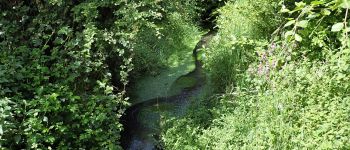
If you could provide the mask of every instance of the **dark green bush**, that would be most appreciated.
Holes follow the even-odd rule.
[[[155,2],[139,2],[127,3],[123,1],[86,1],[51,1],[1,1],[0,34],[0,139],[0,149],[74,149],[78,148],[93,149],[119,149],[119,132],[123,129],[119,120],[127,104],[125,96],[125,87],[128,82],[128,75],[132,68],[131,57],[134,37],[140,28],[153,25],[151,21],[157,20],[158,6]],[[141,6],[148,6],[146,10]]]

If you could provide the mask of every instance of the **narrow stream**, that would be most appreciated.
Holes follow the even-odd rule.
[[[177,79],[177,80],[184,79],[191,79],[195,81],[195,83],[192,87],[183,89],[181,93],[177,95],[169,97],[164,97],[152,99],[139,103],[133,105],[126,110],[125,114],[122,118],[122,122],[124,126],[124,130],[122,134],[121,141],[122,147],[127,150],[146,150],[163,149],[159,144],[160,136],[159,136],[161,131],[160,127],[160,123],[162,118],[162,114],[170,114],[174,116],[179,116],[183,115],[186,111],[190,103],[190,100],[198,95],[203,88],[205,84],[205,75],[202,69],[202,64],[197,60],[198,50],[207,44],[210,39],[215,35],[215,31],[210,31],[202,37],[198,43],[193,51],[193,56],[195,59],[195,68],[192,72]],[[172,86],[176,86],[177,82],[174,82]]]

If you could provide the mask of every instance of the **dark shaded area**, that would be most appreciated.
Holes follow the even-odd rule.
[[[198,2],[198,6],[201,8],[203,8],[203,12],[202,10],[200,17],[200,21],[199,22],[201,27],[205,29],[209,29],[211,30],[215,29],[216,21],[216,19],[218,15],[219,14],[215,13],[216,10],[221,7],[224,6],[225,2],[227,2],[227,0],[203,0]]]
[[[123,62],[118,54],[112,52],[111,48],[98,37],[91,45],[90,51],[93,53],[90,58],[82,58],[79,53],[83,50],[82,46],[85,41],[82,33],[85,28],[85,20],[75,21],[77,14],[81,14],[78,9],[75,13],[72,8],[78,8],[79,1],[65,1],[60,7],[43,0],[31,1],[14,0],[10,1],[0,0],[1,17],[0,22],[0,46],[2,50],[0,54],[2,58],[0,68],[7,74],[1,74],[0,80],[5,81],[0,83],[0,95],[11,98],[10,104],[12,116],[5,119],[12,124],[3,124],[4,132],[0,141],[0,147],[12,149],[28,149],[34,137],[40,148],[50,146],[54,149],[62,149],[62,147],[76,147],[90,149],[101,146],[102,136],[109,134],[108,139],[119,138],[119,131],[101,134],[79,139],[78,137],[86,134],[86,129],[109,131],[114,126],[119,121],[115,114],[120,113],[125,107],[121,104],[114,103],[115,99],[104,96],[104,92],[96,90],[96,81],[106,79],[107,73],[111,71],[114,87],[122,87],[118,69]],[[98,27],[111,28],[114,18],[112,10],[113,6],[107,6],[98,12],[107,20],[92,20]],[[84,114],[93,114],[97,111],[107,114],[113,114],[113,117],[102,119],[92,125],[84,122],[97,116],[88,116]],[[90,64],[96,63],[103,56],[108,57],[103,66],[92,68],[89,72],[85,71],[90,68]],[[58,129],[42,132],[46,126],[56,126]],[[31,132],[27,129],[33,124],[38,124]],[[66,32],[59,33],[63,27],[67,28]],[[38,118],[38,121],[27,121],[32,118]],[[37,111],[37,116],[33,116],[33,110]],[[43,115],[48,119],[42,123]],[[89,105],[95,103],[99,108]],[[58,130],[59,126],[65,130]],[[115,90],[115,95],[120,91]],[[55,95],[51,99],[50,94]],[[36,132],[41,136],[35,136]]]

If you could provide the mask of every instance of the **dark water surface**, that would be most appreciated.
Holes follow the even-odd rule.
[[[121,143],[123,148],[127,150],[147,150],[162,149],[162,147],[158,144],[160,139],[159,135],[161,131],[160,127],[160,123],[162,119],[162,114],[170,114],[174,116],[179,116],[184,115],[190,103],[191,99],[199,95],[205,84],[205,74],[202,69],[202,64],[197,60],[198,50],[207,44],[210,39],[215,35],[215,31],[210,31],[202,37],[202,38],[197,44],[193,52],[193,56],[195,59],[195,69],[187,75],[182,76],[177,80],[187,79],[183,81],[194,81],[194,84],[190,87],[183,89],[181,93],[177,95],[169,97],[165,97],[152,99],[139,103],[133,105],[126,110],[125,114],[122,118],[122,122],[124,126],[124,131],[122,132]],[[172,86],[176,86],[179,82],[174,82]]]

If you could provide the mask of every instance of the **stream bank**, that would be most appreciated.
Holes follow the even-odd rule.
[[[161,131],[160,124],[164,115],[179,116],[184,115],[191,101],[190,100],[194,98],[200,94],[205,84],[205,74],[203,71],[201,62],[198,59],[198,53],[201,48],[206,45],[211,38],[215,35],[215,31],[211,31],[206,34],[202,36],[201,40],[198,42],[192,52],[192,56],[194,60],[194,70],[187,74],[183,75],[178,78],[171,84],[170,89],[166,89],[169,91],[178,91],[176,92],[169,92],[169,95],[165,97],[159,97],[141,101],[133,104],[126,110],[125,114],[122,118],[122,122],[124,126],[124,130],[121,139],[121,143],[124,149],[133,150],[143,150],[162,149],[159,143],[160,138],[159,136]],[[148,90],[152,93],[152,88]]]

